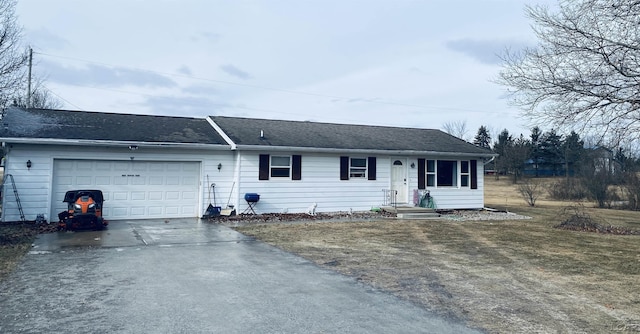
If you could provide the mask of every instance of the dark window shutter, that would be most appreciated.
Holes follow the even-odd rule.
[[[348,180],[349,178],[349,157],[347,156],[341,156],[340,159],[340,180]]]
[[[426,189],[426,176],[425,159],[418,159],[418,167],[417,171],[418,175],[418,189]]]
[[[368,171],[368,180],[376,180],[376,157],[368,157],[368,167],[367,165]]]
[[[477,160],[471,160],[470,167],[471,185],[471,189],[478,189],[477,165]]]
[[[301,155],[293,155],[292,158],[292,180],[301,180]]]
[[[269,178],[269,155],[267,154],[261,154],[259,157],[259,180],[268,180]]]

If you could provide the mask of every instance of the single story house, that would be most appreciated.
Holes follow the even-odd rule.
[[[249,209],[245,194],[259,194],[260,198],[253,208],[256,213],[306,212],[311,205],[318,212],[363,211],[389,203],[413,206],[420,191],[429,191],[439,209],[474,209],[484,207],[484,163],[493,158],[493,153],[438,130],[428,129],[274,120],[217,116],[196,118],[35,109],[11,107],[3,112],[0,140],[3,144],[5,176],[12,175],[26,220],[33,220],[40,213],[48,220],[57,220],[57,213],[66,209],[62,201],[65,191],[75,189],[101,189],[105,195],[104,217],[111,220],[122,219],[200,217],[210,203],[220,207],[234,206],[239,214]],[[20,214],[10,181],[5,181],[2,220],[19,220]]]

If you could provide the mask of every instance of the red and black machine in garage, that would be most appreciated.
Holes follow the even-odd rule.
[[[65,230],[90,229],[100,230],[106,227],[108,223],[102,216],[102,209],[104,201],[102,190],[74,190],[66,192],[63,202],[67,203],[68,209],[58,214],[59,220],[59,230]]]

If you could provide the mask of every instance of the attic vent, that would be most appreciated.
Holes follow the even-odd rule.
[[[260,130],[260,138],[262,139],[266,138],[264,136],[264,131],[262,130]]]

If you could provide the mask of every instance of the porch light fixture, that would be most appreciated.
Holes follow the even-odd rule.
[[[412,169],[415,168],[415,164],[413,161],[410,166]]]
[[[32,167],[32,163],[31,160],[28,160],[26,163],[27,168],[29,169]]]
[[[222,167],[222,165],[220,162],[217,166],[218,171],[220,172]]]
[[[137,150],[138,148],[138,146],[136,145],[130,145],[128,148],[133,151],[133,150]]]

